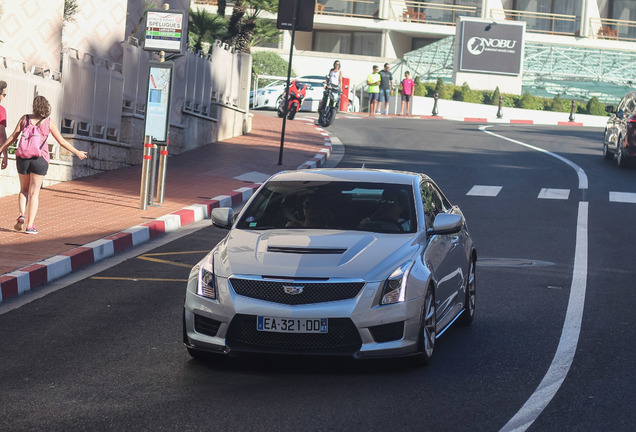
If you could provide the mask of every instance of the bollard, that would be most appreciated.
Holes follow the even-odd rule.
[[[498,106],[498,110],[496,116],[499,119],[503,118],[502,108],[503,102],[503,97],[501,96],[499,97]]]
[[[433,117],[438,115],[438,101],[439,97],[438,93],[435,93],[434,96],[434,104],[432,112]]]
[[[155,189],[157,170],[157,145],[153,144],[150,151],[151,155],[150,164],[150,172],[148,196],[148,205],[154,206],[154,201]]]
[[[162,146],[160,151],[159,162],[159,169],[157,189],[157,203],[163,203],[164,199],[165,183],[166,172],[167,162],[168,153],[167,146]]]
[[[571,107],[569,119],[569,122],[574,122],[575,118],[575,100],[572,100],[571,103]]]
[[[151,166],[152,158],[151,154],[152,148],[151,136],[146,135],[145,138],[143,155],[142,166],[142,173],[140,193],[140,209],[145,210],[147,209],[148,200],[148,196],[150,181],[150,170]]]

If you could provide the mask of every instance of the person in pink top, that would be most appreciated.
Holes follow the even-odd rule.
[[[410,72],[406,71],[405,74],[405,79],[402,80],[400,85],[402,92],[401,112],[397,115],[405,115],[404,107],[406,103],[406,115],[409,115],[410,111],[410,101],[413,93],[413,89],[415,84],[414,82],[410,77]]]
[[[20,192],[18,196],[20,214],[14,228],[18,231],[23,231],[28,234],[38,234],[38,230],[33,226],[39,203],[39,194],[44,178],[48,171],[50,157],[48,145],[43,145],[40,150],[41,155],[36,157],[24,158],[16,155],[16,163],[20,184]],[[81,159],[87,159],[87,152],[78,150],[62,137],[56,125],[50,121],[51,106],[44,96],[36,96],[33,102],[33,113],[23,115],[18,122],[13,132],[0,146],[0,154],[19,138],[18,137],[29,122],[39,128],[41,136],[44,137],[41,144],[45,143],[50,132],[61,146]]]

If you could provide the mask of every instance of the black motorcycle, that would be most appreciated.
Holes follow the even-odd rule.
[[[319,116],[318,122],[320,126],[326,127],[331,125],[335,119],[340,101],[340,90],[339,86],[331,84],[327,84],[322,99],[320,103],[318,112]]]

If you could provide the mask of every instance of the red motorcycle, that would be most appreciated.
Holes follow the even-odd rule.
[[[285,110],[285,98],[283,93],[278,109],[278,117],[283,118],[286,113],[289,120],[293,120],[298,110],[299,110],[306,95],[307,84],[301,83],[294,80],[291,84],[289,90],[289,95],[288,99],[287,110]]]

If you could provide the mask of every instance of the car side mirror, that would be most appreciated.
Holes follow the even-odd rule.
[[[457,214],[439,213],[435,218],[433,223],[433,227],[427,231],[429,236],[435,235],[452,234],[459,232],[463,228],[464,224],[464,219],[461,214]]]
[[[611,114],[614,113],[614,107],[613,105],[609,105],[605,107],[605,111]]]
[[[226,207],[216,208],[212,209],[211,217],[213,225],[226,229],[230,229],[233,223],[234,217],[234,213],[232,208]]]

